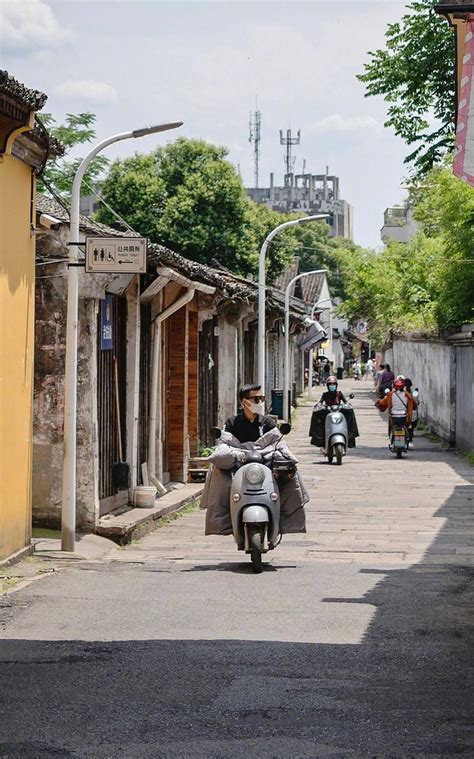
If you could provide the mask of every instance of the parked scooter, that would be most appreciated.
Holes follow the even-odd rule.
[[[329,412],[326,417],[325,422],[325,439],[323,451],[330,464],[336,459],[336,464],[341,466],[343,458],[346,454],[349,440],[348,427],[346,418],[342,412],[343,408],[352,408],[350,404],[340,403],[329,407]],[[315,408],[321,408],[325,405],[320,403]],[[349,398],[353,398],[354,394],[350,393]]]
[[[230,496],[230,509],[233,535],[238,549],[250,555],[254,571],[259,574],[262,570],[262,554],[274,549],[279,544],[280,506],[279,481],[292,478],[297,470],[294,462],[273,458],[269,463],[265,463],[261,451],[252,451],[242,451],[242,463],[238,464],[233,472]],[[279,429],[283,436],[291,432],[291,424],[283,423]],[[220,437],[221,429],[213,428],[215,437]],[[275,452],[279,449],[276,443]]]

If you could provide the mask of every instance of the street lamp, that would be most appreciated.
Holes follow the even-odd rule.
[[[283,416],[284,420],[289,421],[289,387],[290,377],[289,354],[289,342],[290,338],[289,334],[290,328],[289,321],[290,295],[291,289],[297,281],[307,276],[324,273],[328,270],[326,269],[321,269],[302,273],[294,277],[289,283],[286,289],[285,296],[285,320],[284,324],[285,338],[284,367],[283,409]]]
[[[78,254],[80,191],[82,181],[90,161],[102,150],[110,144],[130,138],[138,138],[148,135],[173,129],[182,126],[182,121],[162,124],[117,134],[103,140],[86,155],[79,166],[74,177],[71,196],[68,272],[65,378],[64,413],[63,489],[62,494],[62,551],[74,551],[75,545],[76,513],[76,452],[77,368],[78,316]]]
[[[309,365],[308,388],[308,398],[311,399],[313,392],[313,367],[314,351],[312,347],[309,352]],[[329,308],[332,309],[332,302],[331,298],[326,298],[314,303],[312,309],[311,314],[311,318],[314,322],[314,317],[316,309],[323,303],[327,302],[330,304]],[[331,316],[330,319],[330,328],[329,330],[331,339],[332,341],[332,335]],[[331,315],[331,309],[330,312]]]
[[[259,260],[258,303],[258,336],[257,340],[258,358],[258,383],[265,392],[265,317],[266,295],[266,272],[265,268],[267,247],[276,234],[284,229],[303,224],[328,218],[329,214],[319,214],[317,215],[307,216],[280,224],[271,231],[264,241],[260,251]]]

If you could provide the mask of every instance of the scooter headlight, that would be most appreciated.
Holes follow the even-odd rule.
[[[262,465],[256,464],[251,464],[246,468],[245,473],[246,479],[252,484],[259,484],[263,482],[265,478],[265,469]]]
[[[336,425],[337,424],[341,423],[343,419],[343,415],[340,413],[333,413],[331,417],[332,423],[333,421]]]

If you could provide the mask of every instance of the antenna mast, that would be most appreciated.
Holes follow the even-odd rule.
[[[289,128],[286,133],[286,137],[283,136],[283,132],[284,131],[280,130],[280,144],[286,146],[286,155],[284,158],[286,169],[286,174],[291,174],[293,170],[295,163],[296,157],[292,155],[292,146],[300,144],[301,130],[298,130],[296,137],[292,137],[292,132]]]
[[[254,158],[254,185],[257,189],[259,185],[259,159],[260,155],[259,146],[261,138],[261,111],[257,110],[250,114],[249,127],[249,142],[253,144]]]

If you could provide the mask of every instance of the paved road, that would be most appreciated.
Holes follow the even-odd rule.
[[[299,455],[302,471],[311,491],[307,534],[284,539],[262,575],[255,576],[229,539],[203,537],[203,512],[192,513],[122,551],[115,561],[67,563],[57,572],[9,596],[0,610],[0,757],[401,757],[474,756],[473,713],[473,641],[474,493],[472,470],[461,458],[419,437],[410,457],[398,462],[386,449],[385,422],[375,410],[367,382],[353,383],[362,438],[341,467],[328,466],[306,438],[311,407],[300,407],[290,445]]]

